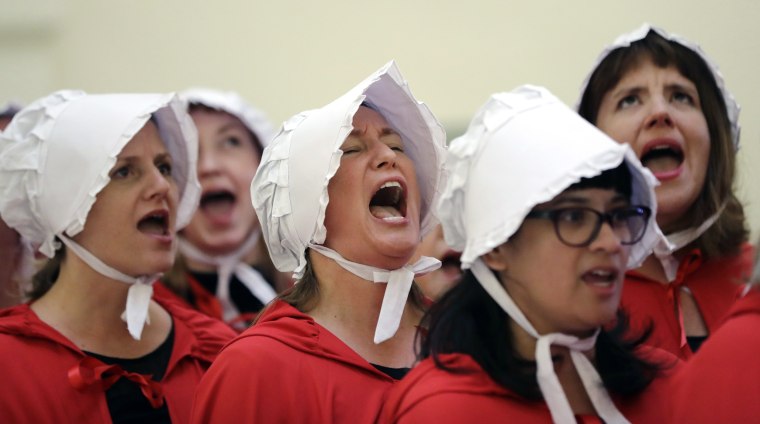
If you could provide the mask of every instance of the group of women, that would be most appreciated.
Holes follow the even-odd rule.
[[[3,422],[285,422],[289,423],[458,422],[713,422],[753,420],[760,383],[753,355],[760,298],[752,283],[752,253],[742,207],[734,193],[739,109],[716,67],[697,45],[646,24],[605,49],[584,85],[577,112],[542,87],[528,85],[493,94],[475,115],[466,133],[446,146],[445,130],[426,106],[415,99],[395,63],[391,61],[326,106],[293,115],[274,136],[264,117],[234,94],[196,88],[176,95],[54,93],[20,110],[0,136],[0,216],[21,244],[48,258],[32,280],[25,303],[0,311],[0,349],[6,384],[0,403]],[[437,273],[442,261],[421,253],[421,240],[462,269],[417,285],[414,280]],[[442,234],[449,247],[435,247]]]

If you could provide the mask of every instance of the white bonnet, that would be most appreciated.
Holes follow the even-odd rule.
[[[257,137],[260,143],[260,147],[262,151],[269,143],[274,134],[273,127],[263,112],[253,107],[234,91],[223,91],[206,88],[190,88],[179,93],[180,97],[190,105],[202,105],[209,108],[231,114],[240,120],[246,127],[250,131]]]
[[[633,186],[632,203],[649,206],[656,215],[654,187],[657,183],[653,175],[642,166],[629,146],[618,144],[585,120],[542,87],[522,86],[513,91],[494,94],[476,114],[464,135],[452,141],[448,151],[446,164],[450,175],[437,207],[447,243],[454,249],[462,252],[462,268],[469,268],[474,260],[505,242],[518,230],[528,212],[536,205],[549,201],[582,178],[589,178],[616,167],[625,160],[632,175]],[[635,267],[648,255],[659,237],[654,219],[650,219],[643,239],[632,247],[628,266]]]
[[[272,260],[279,270],[300,272],[305,264],[305,251],[309,243],[322,244],[327,233],[324,224],[325,213],[328,202],[328,182],[338,169],[342,153],[340,147],[352,129],[353,116],[363,101],[379,112],[401,136],[405,144],[405,151],[414,162],[421,196],[421,230],[423,235],[437,224],[431,212],[444,178],[443,163],[445,151],[445,131],[426,106],[415,99],[395,63],[391,61],[342,96],[322,108],[299,113],[287,120],[265,151],[260,165],[251,185],[251,195]]]
[[[731,128],[731,134],[735,149],[739,149],[740,127],[738,120],[740,108],[733,95],[726,89],[724,79],[717,65],[702,49],[699,45],[675,34],[670,34],[663,29],[653,26],[648,23],[644,23],[634,31],[618,36],[612,44],[604,48],[597,58],[595,63],[584,80],[581,86],[580,95],[576,109],[577,109],[586,91],[591,78],[593,74],[602,62],[615,50],[628,47],[632,44],[643,39],[652,31],[669,41],[677,43],[687,48],[697,54],[705,63],[712,73],[718,88],[721,93],[726,106],[727,114]]]
[[[183,103],[173,94],[113,94],[89,95],[81,91],[63,90],[39,99],[17,113],[12,122],[0,136],[0,215],[9,226],[15,229],[44,255],[52,257],[56,248],[55,236],[59,234],[74,236],[83,229],[88,213],[98,194],[109,182],[109,173],[119,153],[152,116],[156,123],[161,137],[173,159],[173,174],[179,188],[180,200],[177,212],[177,229],[181,228],[188,223],[198,203],[200,188],[195,170],[197,159],[197,133]]]

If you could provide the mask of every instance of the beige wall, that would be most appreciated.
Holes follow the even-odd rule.
[[[0,100],[15,99],[26,102],[59,88],[80,88],[90,91],[171,91],[197,84],[236,90],[267,112],[277,124],[296,112],[325,104],[390,59],[396,59],[416,95],[428,104],[455,136],[491,92],[511,89],[522,82],[545,85],[570,104],[575,102],[578,86],[600,50],[619,34],[648,21],[697,41],[720,65],[730,88],[743,108],[741,118],[743,128],[738,189],[746,204],[755,237],[760,235],[760,188],[754,183],[760,175],[760,4],[751,0],[714,1],[612,0],[502,0],[456,1],[386,0],[382,1],[230,0],[0,0]]]

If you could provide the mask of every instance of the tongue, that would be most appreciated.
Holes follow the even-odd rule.
[[[370,206],[370,211],[373,216],[379,219],[383,219],[393,217],[401,217],[400,212],[395,208],[391,206]]]
[[[138,224],[138,230],[144,233],[158,235],[162,235],[165,233],[165,229],[164,225],[154,220],[149,219],[142,221]]]
[[[204,202],[202,208],[204,212],[213,216],[220,216],[229,214],[232,210],[234,205],[233,201],[229,199],[218,199]]]
[[[662,156],[654,158],[648,159],[642,164],[654,173],[671,171],[676,169],[680,166],[681,162],[677,158],[670,156]]]
[[[587,283],[612,283],[612,277],[608,275],[602,276],[594,273],[588,272],[590,273],[586,273],[582,276],[582,280]]]

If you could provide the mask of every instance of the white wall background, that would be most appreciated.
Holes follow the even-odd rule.
[[[471,116],[492,92],[507,90],[524,83],[545,85],[568,103],[575,103],[578,87],[601,49],[619,35],[648,21],[700,43],[720,66],[730,88],[741,105],[742,143],[738,192],[745,201],[754,237],[760,236],[760,188],[756,183],[760,174],[760,2],[753,0],[708,1],[704,0],[531,0],[437,0],[329,0],[321,1],[287,0],[0,0],[0,102],[13,99],[26,103],[59,88],[79,88],[92,92],[137,91],[174,91],[198,84],[238,91],[278,123],[299,111],[320,106],[336,97],[390,59],[396,59],[416,96],[427,103],[454,137],[462,131]]]

